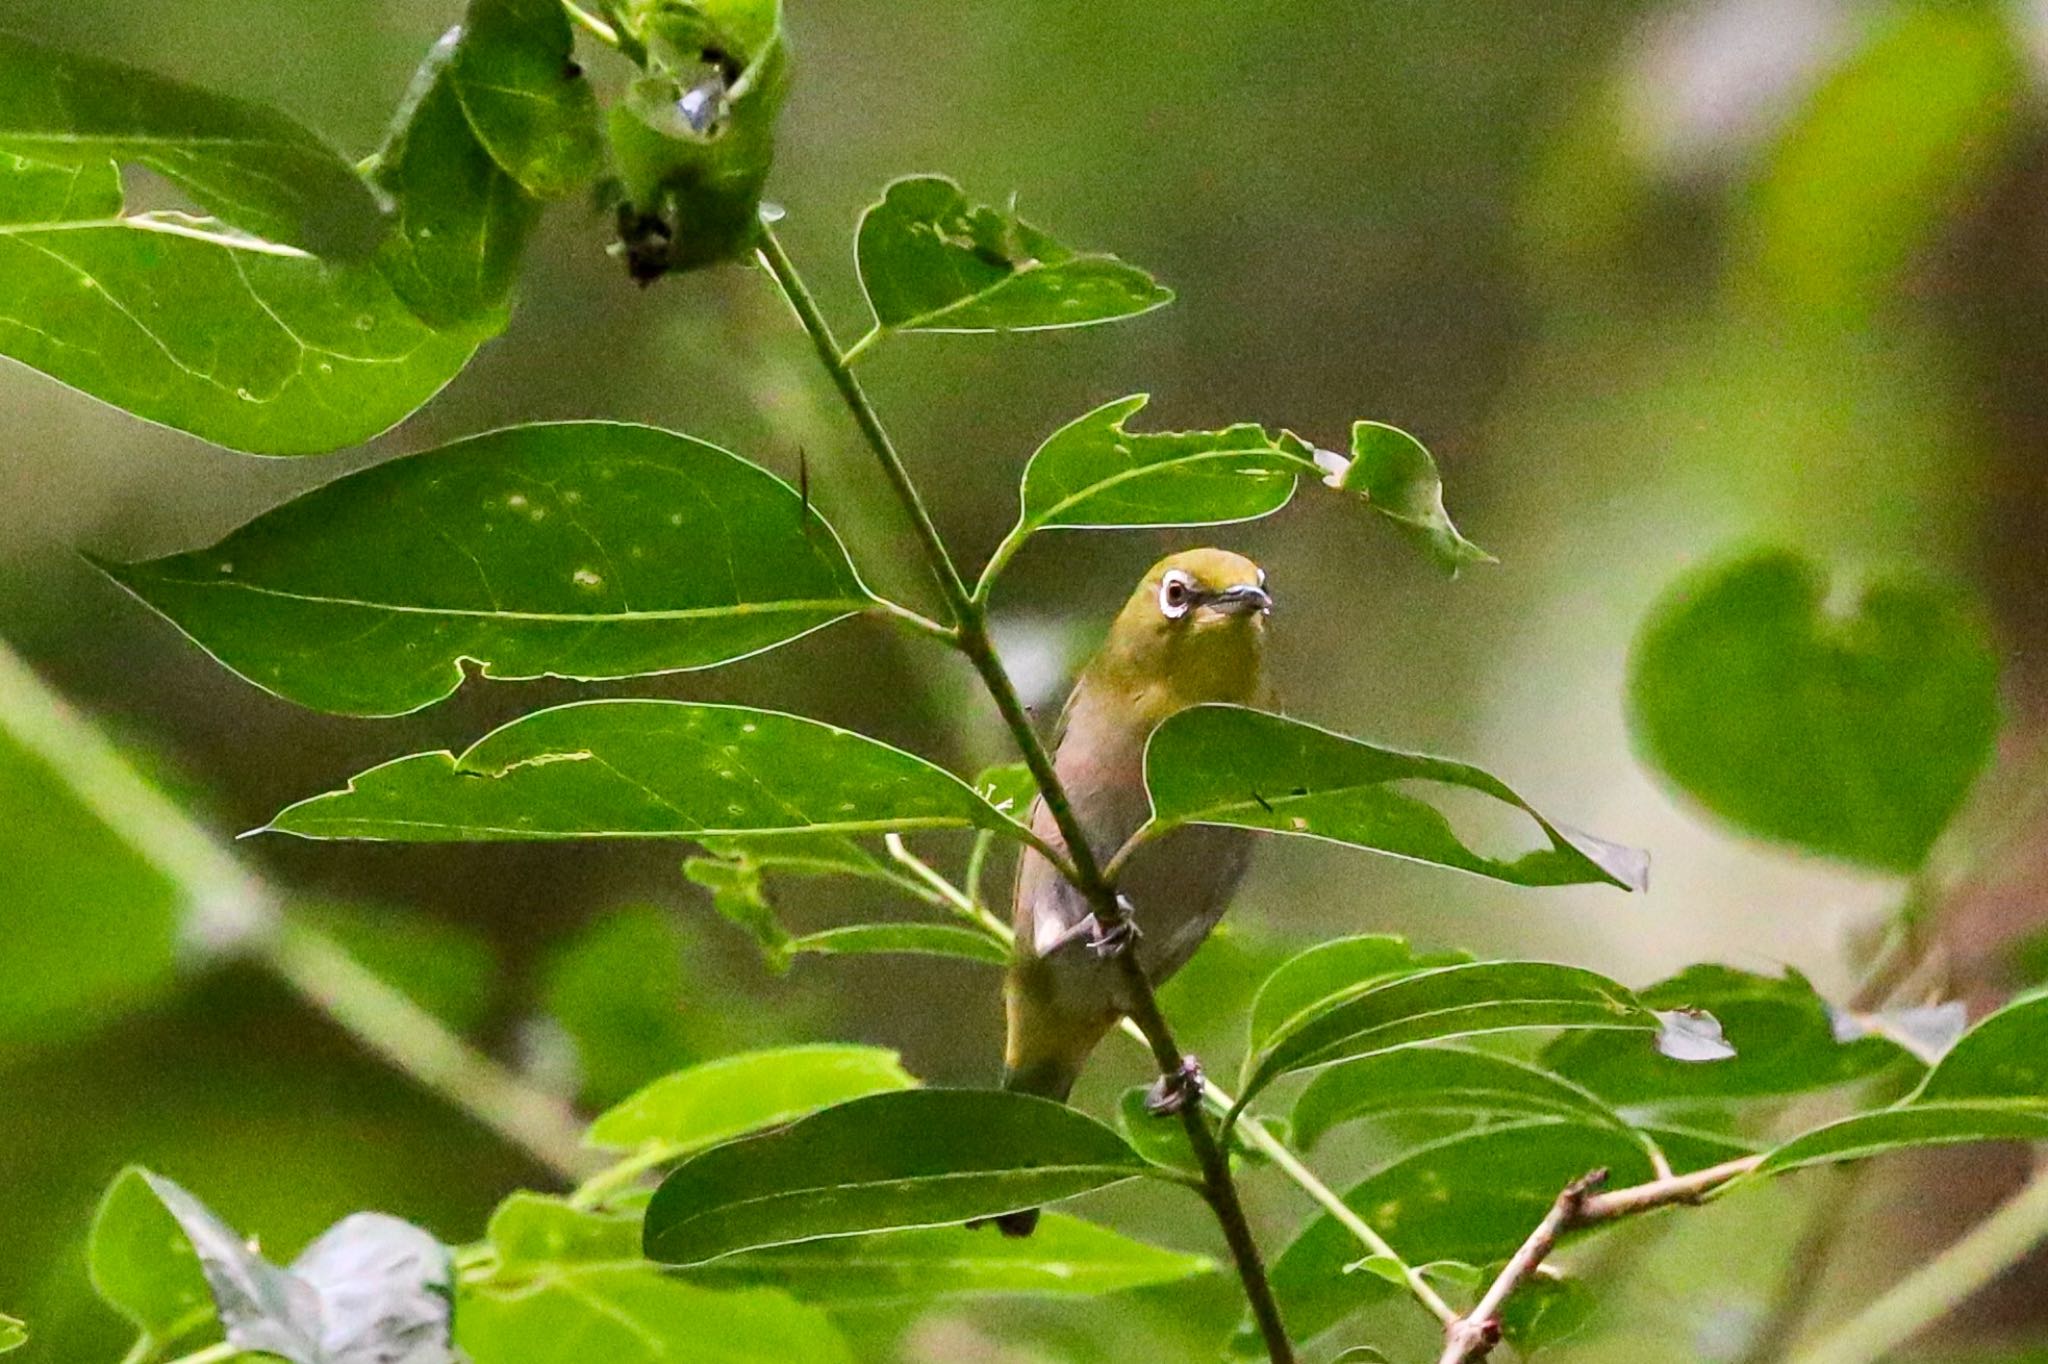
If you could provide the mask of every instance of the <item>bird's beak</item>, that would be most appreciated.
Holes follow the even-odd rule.
[[[1271,596],[1262,588],[1251,584],[1239,584],[1215,593],[1208,597],[1206,604],[1218,611],[1228,615],[1265,614],[1270,612],[1273,604]]]

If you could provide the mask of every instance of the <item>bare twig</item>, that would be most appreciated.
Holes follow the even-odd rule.
[[[1508,1298],[1532,1275],[1536,1273],[1562,1233],[1582,1221],[1589,1196],[1607,1181],[1608,1171],[1599,1168],[1571,1182],[1559,1194],[1547,1214],[1510,1259],[1471,1311],[1449,1323],[1445,1331],[1446,1343],[1439,1364],[1457,1364],[1484,1359],[1501,1340],[1501,1311]]]

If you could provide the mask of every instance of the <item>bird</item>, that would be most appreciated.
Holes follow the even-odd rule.
[[[1054,741],[1054,769],[1099,866],[1107,863],[1151,815],[1143,774],[1146,743],[1159,724],[1183,709],[1205,703],[1270,704],[1264,666],[1266,623],[1272,608],[1264,570],[1244,556],[1214,547],[1171,554],[1149,569],[1113,623],[1106,641],[1083,669],[1063,710]],[[1131,1006],[1115,956],[1132,935],[1103,931],[1086,897],[1041,853],[1029,847],[1020,856],[1013,898],[1015,945],[1005,982],[1007,1033],[1002,1087],[1064,1103],[1093,1049]],[[1246,830],[1190,825],[1138,846],[1121,869],[1118,884],[1140,964],[1156,986],[1184,965],[1219,921],[1244,874],[1254,836]],[[1064,854],[1066,842],[1041,797],[1030,809],[1029,824],[1036,836]],[[1178,1091],[1164,1083],[1153,1094],[1155,1111],[1173,1112],[1200,1075],[1190,1060]],[[1007,1236],[1028,1236],[1038,1223],[1038,1209],[1025,1209],[992,1219]]]

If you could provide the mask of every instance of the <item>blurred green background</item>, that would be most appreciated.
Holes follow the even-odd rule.
[[[1848,569],[1905,562],[1957,579],[1983,595],[2005,654],[2014,751],[2033,743],[2048,652],[2048,144],[2041,112],[2048,12],[2038,5],[1599,0],[934,4],[913,0],[789,0],[797,75],[770,197],[790,211],[784,236],[845,335],[863,321],[849,243],[857,213],[894,174],[941,170],[1080,246],[1115,250],[1176,287],[1178,304],[1130,325],[1052,336],[904,339],[865,371],[956,552],[975,559],[1008,529],[1023,460],[1047,432],[1112,396],[1150,391],[1149,425],[1284,424],[1334,446],[1356,416],[1400,423],[1431,445],[1461,527],[1503,561],[1453,582],[1332,498],[1212,533],[1045,536],[1021,557],[998,604],[1014,671],[1044,712],[1144,566],[1169,547],[1222,542],[1266,564],[1277,598],[1275,670],[1289,711],[1351,733],[1481,761],[1560,818],[1654,851],[1654,890],[1526,892],[1305,843],[1266,846],[1220,947],[1179,994],[1183,1014],[1238,997],[1277,950],[1338,933],[1393,929],[1430,943],[1572,960],[1641,984],[1697,959],[1848,981],[1848,944],[1899,888],[1729,837],[1666,796],[1631,758],[1619,694],[1634,625],[1671,577],[1731,542],[1782,540]],[[0,365],[0,632],[228,835],[389,755],[464,743],[512,715],[597,688],[477,684],[419,717],[357,722],[298,710],[237,680],[88,568],[74,549],[133,559],[205,544],[265,506],[362,463],[519,420],[609,416],[683,429],[792,474],[804,450],[814,493],[880,586],[929,601],[906,535],[766,278],[735,268],[636,289],[604,251],[604,218],[575,206],[553,211],[528,263],[512,326],[425,411],[366,450],[303,460],[252,460],[135,421],[17,367]],[[126,1160],[161,1168],[285,1252],[349,1209],[376,1205],[463,1241],[503,1191],[545,1178],[250,971],[134,981],[132,1007],[0,1034],[0,1307],[32,1319],[31,1361],[116,1359],[126,1334],[85,1292],[80,1252],[94,1196]],[[497,1052],[595,1104],[677,1064],[733,1047],[827,1036],[893,1045],[930,1081],[975,1084],[993,1075],[1001,1030],[994,974],[952,961],[807,961],[778,979],[679,873],[680,848],[323,846],[270,837],[240,846]],[[371,148],[421,53],[459,8],[441,0],[11,1],[5,26],[280,105],[353,151]],[[607,690],[767,703],[865,730],[967,769],[1005,757],[992,716],[951,659],[862,621],[727,669]],[[1813,1184],[1648,1232],[1598,1332],[1560,1359],[1720,1359],[1781,1267]],[[1085,1308],[971,1308],[870,1324],[875,1359],[1015,1361],[1203,1357],[1236,1308],[1215,1284]],[[94,848],[23,801],[0,880],[0,961],[30,917],[61,916],[119,956],[130,926],[93,913]],[[1871,1230],[1836,1273],[1838,1296],[1881,1281],[1998,1189],[2014,1162],[1995,1154],[1943,1166],[1941,1195],[1912,1193],[1912,1170],[1863,1185]],[[2002,943],[2039,926],[2048,867],[2036,856],[1947,915],[1966,981],[1985,995],[2004,986]],[[1163,1240],[1208,1247],[1213,1227],[1151,1193],[1098,1199],[1094,1211]],[[810,882],[781,897],[798,923],[847,921],[860,891]],[[1259,1187],[1256,1212],[1275,1248],[1306,1211],[1286,1188]],[[1080,1097],[1100,1110],[1143,1066],[1108,1048]],[[2038,1337],[2024,1291],[1963,1336]],[[1187,1019],[1200,1049],[1232,1056],[1236,1019]]]

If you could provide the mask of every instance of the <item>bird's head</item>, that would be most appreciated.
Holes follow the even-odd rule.
[[[1171,555],[1152,566],[1120,613],[1092,671],[1095,683],[1113,686],[1159,718],[1183,706],[1211,701],[1252,702],[1260,695],[1265,623],[1272,606],[1264,571],[1246,557],[1224,550],[1204,547]]]

